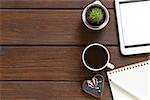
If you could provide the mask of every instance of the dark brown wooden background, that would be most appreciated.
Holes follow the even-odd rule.
[[[82,91],[81,87],[82,81],[86,80],[91,78],[95,73],[89,71],[85,68],[81,62],[81,53],[85,46],[90,43],[95,42],[99,42],[105,45],[109,50],[111,54],[111,62],[115,64],[117,68],[129,64],[134,63],[148,59],[149,55],[147,54],[131,56],[123,56],[120,54],[118,40],[117,30],[114,7],[114,0],[101,0],[103,4],[107,7],[110,13],[110,20],[108,25],[103,30],[99,31],[92,31],[88,29],[82,24],[81,17],[81,13],[83,9],[88,3],[92,2],[92,0],[0,0],[0,100],[94,100],[94,98],[88,95]],[[108,83],[105,71],[109,70],[107,69],[99,72],[105,77],[105,87],[103,96],[103,100],[112,100],[111,94]]]

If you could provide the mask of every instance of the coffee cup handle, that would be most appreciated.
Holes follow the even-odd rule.
[[[112,69],[116,68],[115,67],[113,64],[109,63],[107,65],[108,68]]]

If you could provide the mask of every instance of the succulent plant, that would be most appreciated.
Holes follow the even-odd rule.
[[[100,23],[101,19],[102,21],[104,17],[104,15],[103,11],[99,8],[93,8],[90,13],[89,15],[89,19],[94,23],[98,23],[96,24]]]

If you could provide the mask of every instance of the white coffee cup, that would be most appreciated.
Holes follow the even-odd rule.
[[[110,54],[107,48],[101,44],[99,43],[93,43],[89,45],[83,50],[82,57],[82,61],[86,68],[87,68],[92,71],[98,71],[102,70],[107,67],[111,69],[114,69],[115,66],[109,62],[110,60]],[[93,67],[88,65],[85,60],[85,54],[87,50],[91,47],[93,46],[98,46],[102,48],[106,51],[107,55],[107,60],[104,66],[100,66],[100,67],[96,69]]]

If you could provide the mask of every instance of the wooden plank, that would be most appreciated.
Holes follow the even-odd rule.
[[[83,8],[88,4],[94,1],[95,0],[0,0],[1,6],[0,4],[0,8]],[[114,7],[113,5],[113,1],[115,0],[101,0],[102,3],[108,8],[112,8]]]
[[[95,73],[88,71],[83,65],[81,61],[81,54],[84,48],[85,47],[69,46],[20,46],[2,46],[0,50],[0,59],[1,57],[0,66],[0,70],[1,74],[0,76],[0,80],[71,80],[80,81],[86,79],[93,76]],[[145,60],[149,58],[149,55],[147,54],[132,56],[122,56],[119,51],[118,47],[113,47],[107,46],[111,54],[111,62],[115,64],[117,69],[118,68],[128,64],[134,63]],[[104,71],[97,72],[99,73],[106,77],[105,71],[109,69],[107,69]]]
[[[3,45],[54,45],[78,45],[87,44],[93,42],[100,42],[104,44],[117,45],[119,45],[118,44],[117,37],[118,39],[117,33],[115,17],[114,11],[113,10],[109,10],[111,18],[109,24],[103,30],[99,31],[92,31],[86,28],[83,24],[81,20],[81,14],[82,10],[2,10],[1,12],[0,19],[1,23],[0,32],[0,44]]]
[[[94,99],[92,96],[85,94],[81,88],[81,86],[82,82],[63,82],[39,81],[11,81],[7,82],[0,82],[1,87],[0,90],[1,96],[1,100],[96,100],[98,99]],[[105,86],[103,96],[103,100],[112,100],[109,88],[108,83],[105,83]]]

